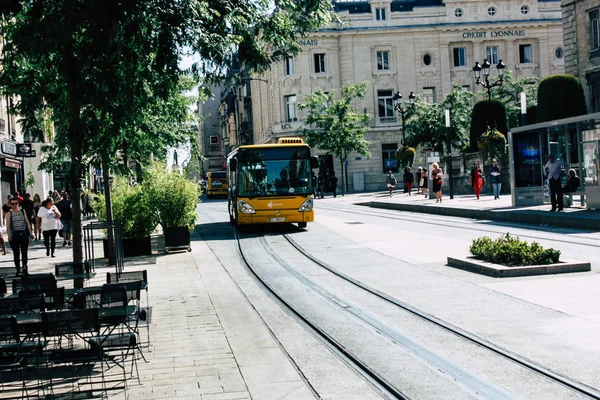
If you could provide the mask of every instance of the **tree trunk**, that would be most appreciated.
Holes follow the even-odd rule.
[[[340,154],[340,158],[341,172],[340,170],[341,180],[342,195],[343,197],[345,193],[344,178],[344,161],[341,155]]]
[[[102,170],[104,185],[104,191],[106,211],[106,222],[110,224],[113,223],[113,217],[112,202],[110,186],[110,180],[109,167],[107,162],[103,159],[102,166]],[[114,234],[112,229],[107,229],[107,248],[108,252],[107,256],[109,265],[116,265],[115,250],[115,241]]]

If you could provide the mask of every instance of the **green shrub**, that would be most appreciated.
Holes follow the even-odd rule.
[[[497,100],[493,100],[490,102],[486,100],[482,100],[474,105],[471,115],[470,140],[470,146],[469,151],[475,152],[478,151],[478,140],[482,134],[488,131],[488,127],[500,132],[504,135],[508,133],[506,111],[504,104]]]
[[[151,207],[155,211],[158,222],[163,228],[187,226],[190,231],[194,228],[197,217],[196,208],[201,191],[200,186],[194,181],[190,180],[177,171],[168,172],[165,166],[159,163],[155,163],[144,171],[144,185],[147,189],[150,200]]]
[[[396,157],[400,168],[412,167],[414,160],[416,152],[413,147],[403,146],[397,150]]]
[[[571,75],[563,74],[549,76],[541,80],[538,89],[538,107],[537,112],[538,122],[542,122],[582,115],[587,113],[587,109],[583,89],[578,79]]]
[[[121,223],[123,238],[137,238],[149,236],[156,227],[158,223],[156,213],[152,207],[146,186],[144,183],[135,186],[131,186],[127,178],[120,177],[114,180],[111,189],[111,195],[113,214],[113,219]],[[97,199],[94,205],[99,220],[106,221],[106,210],[105,199],[102,194]]]
[[[530,244],[515,237],[511,236],[507,233],[506,235],[494,240],[488,237],[482,237],[475,239],[470,247],[470,252],[476,258],[488,262],[509,266],[544,265],[558,263],[561,254],[559,250],[551,249],[545,249],[536,242]]]

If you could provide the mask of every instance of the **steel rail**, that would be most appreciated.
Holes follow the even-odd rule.
[[[385,395],[394,399],[407,400],[411,400],[381,376],[372,370],[360,360],[352,355],[345,347],[296,310],[285,300],[263,279],[259,275],[254,269],[244,253],[242,249],[241,241],[239,236],[238,229],[234,227],[234,235],[237,242],[237,248],[241,259],[246,268],[260,285],[276,302],[281,308],[296,319],[333,352],[337,356],[347,364],[353,367],[355,371],[365,378]]]
[[[395,305],[413,314],[454,334],[491,351],[528,369],[542,375],[579,393],[594,399],[600,400],[600,391],[582,383],[578,382],[554,372],[521,356],[485,340],[469,332],[431,315],[421,311],[408,304],[390,296],[355,279],[341,272],[313,256],[309,253],[305,249],[286,234],[282,236],[295,248],[302,254],[316,264],[342,279],[366,291],[387,302]]]

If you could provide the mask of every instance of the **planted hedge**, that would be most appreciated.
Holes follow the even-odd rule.
[[[508,132],[506,112],[504,104],[497,100],[492,100],[490,103],[487,99],[476,103],[472,110],[470,132],[470,151],[474,152],[478,151],[478,141],[482,134],[488,131],[488,125],[492,130],[496,130],[500,132],[505,136]]]
[[[522,240],[507,233],[507,234],[495,240],[488,237],[482,237],[475,239],[470,247],[471,254],[477,259],[484,261],[507,266],[520,266],[543,265],[554,264],[559,262],[561,251],[550,248],[546,250],[536,242],[530,244]]]
[[[538,89],[538,105],[537,112],[538,122],[542,122],[571,117],[586,114],[587,110],[583,89],[580,82],[576,77],[566,74],[558,74],[549,76],[541,80]]]

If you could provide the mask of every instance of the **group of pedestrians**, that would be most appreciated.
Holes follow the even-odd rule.
[[[412,192],[415,182],[417,183],[417,190],[416,194],[423,194],[427,199],[428,195],[428,179],[431,179],[432,183],[432,190],[435,194],[437,203],[442,202],[442,186],[443,172],[437,163],[432,163],[432,169],[431,176],[429,176],[427,170],[419,166],[416,174],[413,174],[408,166],[404,169],[403,180],[403,186],[408,194],[412,197]],[[386,178],[386,185],[388,189],[390,198],[392,197],[397,181],[392,171],[388,171],[388,174]]]
[[[312,176],[313,187],[315,188],[315,198],[319,198],[324,199],[324,190],[326,185],[326,181],[325,177],[323,173],[319,173],[318,177],[313,171]],[[337,193],[338,179],[333,173],[329,178],[328,183],[334,198],[337,197]]]
[[[65,190],[60,194],[56,191],[50,191],[48,196],[43,202],[36,193],[32,201],[28,192],[22,198],[18,191],[13,195],[8,195],[6,204],[2,206],[4,220],[5,222],[7,239],[13,252],[16,275],[28,274],[28,249],[30,240],[39,240],[43,238],[46,251],[46,256],[55,257],[56,237],[58,232],[63,238],[63,247],[72,244],[71,237],[72,206],[68,194]],[[2,246],[2,254],[6,255],[6,243],[0,232],[0,246]]]

